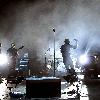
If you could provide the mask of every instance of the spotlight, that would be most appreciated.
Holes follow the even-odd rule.
[[[0,54],[0,65],[2,65],[7,64],[8,60],[8,58],[6,54]]]
[[[80,64],[84,65],[89,63],[89,58],[87,54],[84,54],[80,56],[79,59]]]

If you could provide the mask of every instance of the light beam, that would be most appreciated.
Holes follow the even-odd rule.
[[[88,54],[84,54],[80,56],[79,59],[80,64],[84,65],[88,63],[89,63],[89,59],[87,55]]]
[[[0,54],[0,65],[2,65],[7,64],[8,60],[8,58],[6,54]]]

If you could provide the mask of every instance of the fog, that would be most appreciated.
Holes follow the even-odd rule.
[[[78,47],[75,53],[77,53],[85,50],[89,51],[90,50],[95,46],[100,47],[99,42],[100,30],[99,25],[100,27],[100,19],[99,21],[100,15],[100,0],[5,0],[1,0],[0,11],[0,38],[3,45],[1,50],[6,51],[10,46],[10,42],[15,42],[18,49],[21,45],[25,45],[24,49],[20,51],[20,54],[25,52],[29,52],[29,53],[35,60],[36,61],[45,63],[44,62],[44,55],[46,51],[48,57],[51,55],[53,57],[54,34],[52,30],[54,27],[56,31],[55,39],[57,41],[55,42],[56,50],[56,57],[61,57],[60,48],[60,47],[64,42],[64,38],[69,38],[71,42],[72,45],[74,45],[74,41],[73,40],[74,38],[78,39]],[[47,52],[48,48],[50,48],[50,51],[48,51]],[[98,47],[96,50],[99,51]]]

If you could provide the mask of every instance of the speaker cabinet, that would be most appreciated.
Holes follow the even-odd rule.
[[[29,98],[48,98],[57,97],[61,97],[61,79],[57,78],[53,77],[55,78],[45,77],[47,78],[27,78],[26,81],[26,97]]]

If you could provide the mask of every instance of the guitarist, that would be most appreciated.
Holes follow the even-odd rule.
[[[11,43],[11,47],[7,50],[7,53],[11,61],[10,60],[10,65],[12,70],[15,70],[16,62],[18,54],[18,51],[24,47],[24,46],[19,47],[21,48],[16,49],[15,43]]]

